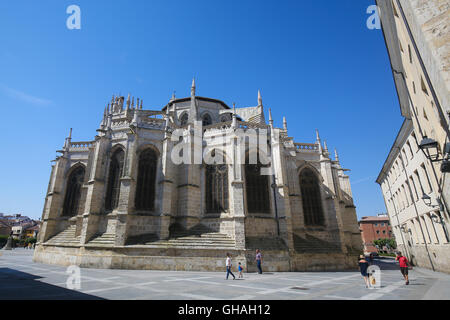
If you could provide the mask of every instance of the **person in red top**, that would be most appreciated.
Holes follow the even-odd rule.
[[[408,271],[408,267],[409,263],[407,258],[403,256],[402,256],[401,252],[398,252],[397,254],[396,261],[399,261],[400,270],[406,282],[406,285],[409,285]]]

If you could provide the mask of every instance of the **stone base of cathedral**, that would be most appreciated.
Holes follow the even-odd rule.
[[[145,246],[129,246],[108,248],[66,247],[47,245],[37,245],[32,261],[40,263],[66,266],[75,265],[85,268],[113,269],[150,270],[183,271],[197,271],[224,272],[226,253],[232,254],[234,267],[240,262],[246,272],[257,272],[254,250],[207,249],[171,248],[164,249]],[[303,254],[276,250],[278,251],[263,251],[263,271],[268,272],[311,271],[339,271],[356,270],[357,266],[358,256],[339,253]]]

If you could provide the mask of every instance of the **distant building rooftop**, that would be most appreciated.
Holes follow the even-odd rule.
[[[362,217],[360,221],[358,222],[368,222],[385,221],[389,221],[389,217],[387,216],[381,215],[383,216],[372,216]]]

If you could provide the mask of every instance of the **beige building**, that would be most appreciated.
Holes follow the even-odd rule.
[[[397,91],[402,115],[405,121],[377,181],[381,185],[389,214],[397,240],[401,241],[417,265],[450,272],[450,247],[448,239],[450,192],[449,165],[449,119],[450,103],[449,92],[450,44],[449,19],[450,10],[448,0],[378,0],[377,3]]]
[[[424,153],[419,149],[411,120],[406,119],[403,124],[379,176],[376,182],[380,184],[394,235],[397,243],[398,249],[416,265],[450,273],[449,259],[450,255],[450,247],[447,221],[441,221],[439,208],[431,207],[422,199],[424,193],[435,199],[438,195],[431,185],[431,176],[426,165],[427,159]]]
[[[70,135],[52,167],[42,218],[43,222],[34,257],[34,261],[67,265],[74,264],[86,267],[176,270],[223,270],[227,251],[248,270],[255,270],[255,249],[262,249],[265,270],[280,271],[309,270],[342,270],[356,267],[358,254],[363,253],[349,179],[337,156],[332,160],[325,142],[317,135],[313,143],[297,143],[289,136],[286,119],[282,128],[276,127],[269,111],[269,122],[265,120],[261,95],[257,107],[231,108],[221,100],[197,96],[194,82],[188,98],[173,98],[159,110],[145,110],[141,101],[135,105],[134,98],[114,97],[105,111],[94,141],[73,142]],[[211,162],[211,157],[224,162]],[[250,142],[257,138],[257,145]]]

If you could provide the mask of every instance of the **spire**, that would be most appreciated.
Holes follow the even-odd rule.
[[[64,149],[64,150],[68,151],[70,147],[71,143],[72,132],[72,128],[70,128],[69,135],[65,140]]]
[[[236,110],[235,103],[233,103],[233,107],[232,122],[232,127],[233,129],[237,129],[237,123]]]
[[[271,110],[269,107],[269,123],[272,127],[273,125],[273,120]]]
[[[141,99],[140,104],[140,110],[144,109],[143,108],[143,99]]]
[[[169,107],[166,108],[165,119],[165,127],[166,131],[168,130],[170,121],[168,120],[170,120],[169,117]]]
[[[193,78],[191,88],[191,97],[195,96],[196,92],[195,78]]]
[[[175,96],[176,91],[174,91],[170,100],[171,103],[173,101],[176,100],[176,94]]]
[[[197,121],[197,107],[195,95],[196,88],[195,85],[195,78],[193,78],[191,89],[191,102],[189,114],[188,122],[192,124],[194,124],[195,121]]]
[[[126,105],[126,109],[128,110],[130,106],[130,95],[129,93],[127,98]]]
[[[336,147],[334,151],[335,153],[335,161],[339,163],[339,158],[338,153]]]
[[[136,106],[135,109],[139,109],[139,106],[140,100],[141,99],[137,98]]]
[[[286,132],[287,130],[287,124],[286,117],[283,117],[283,128]]]
[[[258,106],[262,106],[263,104],[262,103],[262,99],[261,94],[259,89],[258,91]]]
[[[319,134],[319,132],[316,128],[316,144],[318,145],[320,154],[322,154],[322,147],[321,140]]]
[[[131,109],[135,108],[134,107],[134,97],[133,95],[131,105]]]
[[[326,140],[324,140],[324,153],[327,155],[329,155],[329,153],[327,145]]]

